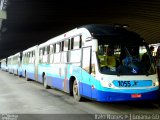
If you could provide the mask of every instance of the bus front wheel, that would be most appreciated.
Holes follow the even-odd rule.
[[[76,80],[74,80],[73,87],[73,96],[76,101],[81,101],[82,99],[82,98],[79,93],[78,84]]]

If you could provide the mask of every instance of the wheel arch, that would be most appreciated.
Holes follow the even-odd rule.
[[[46,75],[45,72],[42,72],[42,81],[44,84],[44,76]]]

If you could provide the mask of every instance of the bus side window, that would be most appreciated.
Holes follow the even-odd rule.
[[[53,47],[53,53],[56,53],[56,44],[54,44]]]
[[[82,35],[79,36],[80,38],[79,48],[83,47],[82,46]]]
[[[47,46],[47,53],[49,56],[50,50],[50,46]]]
[[[69,45],[69,40],[70,39],[66,40],[65,39],[63,49],[64,51],[68,51],[69,49],[68,43]]]
[[[67,63],[70,62],[70,56],[69,58],[70,54],[71,46],[70,47],[71,40],[70,39],[66,40],[68,41],[68,46],[67,59],[66,61]]]
[[[75,38],[74,36],[74,40],[73,49],[79,49],[80,47],[80,36],[76,36]]]
[[[47,59],[47,63],[50,63],[50,46],[47,46],[47,57],[46,55]]]
[[[63,51],[62,50],[62,42],[60,42],[59,45],[60,45],[59,48],[59,52]]]
[[[61,51],[64,51],[64,41],[62,41],[61,44]]]
[[[48,51],[47,53],[47,47],[44,47],[44,55],[47,55]]]
[[[57,43],[56,46],[56,52],[55,50],[56,53],[60,52],[60,47],[61,49],[60,44],[61,43]]]
[[[40,48],[39,54],[40,58],[39,56],[39,62],[42,63],[43,50],[44,49]]]
[[[45,53],[45,47],[43,47],[42,50],[42,55],[46,54]]]
[[[23,64],[26,64],[26,54],[23,54],[23,58],[22,56],[23,60]]]
[[[34,59],[35,53],[36,52],[32,51],[32,63],[34,63]]]
[[[29,65],[29,51],[27,54],[27,62]]]
[[[43,58],[43,62],[46,63],[48,62],[47,56],[48,54],[48,47],[46,47],[48,46],[44,47],[44,53]]]
[[[31,62],[31,56],[32,58],[31,53],[30,51],[28,54],[29,61],[29,65]]]
[[[71,46],[70,43],[71,45],[71,40],[69,38],[68,40],[68,50],[71,50]]]
[[[52,54],[53,52],[53,45],[50,45],[50,50],[49,54]]]
[[[39,50],[39,57],[41,54],[41,47]]]
[[[28,55],[27,57],[28,53],[25,53],[26,58],[25,62],[26,62],[27,65],[28,63]]]
[[[71,51],[73,49],[74,43],[74,38],[71,38]]]

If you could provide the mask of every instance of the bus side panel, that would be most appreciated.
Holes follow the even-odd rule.
[[[133,100],[131,101],[146,100],[152,100],[157,98],[158,96],[157,97],[158,90],[154,90],[150,92],[141,93],[141,96],[143,97],[138,98],[134,98],[130,97],[132,96],[132,93],[122,93],[117,91],[117,92],[106,91],[98,90],[96,88],[97,93],[97,97],[96,100],[98,101],[105,102],[109,102],[122,101],[126,101]]]
[[[90,98],[92,97],[92,92],[91,81],[90,74],[84,70],[82,70],[82,86],[79,87],[82,87],[83,91],[82,89],[82,95]]]
[[[25,72],[27,65],[26,64],[22,64],[22,76],[25,77]]]
[[[26,71],[27,71],[27,77],[30,79],[35,80],[35,76],[34,75],[35,73],[34,68],[34,64],[28,64]]]
[[[53,87],[58,89],[63,90],[63,80],[61,76],[61,69],[60,64],[56,64],[52,65],[48,64],[39,64],[38,69],[38,82],[43,83],[43,72],[46,76],[47,84]]]
[[[50,72],[52,72],[50,74],[52,81],[52,85],[53,87],[58,89],[63,90],[63,82],[61,69],[61,65],[59,64],[54,64]]]
[[[126,91],[126,89],[121,89],[117,90],[110,88],[106,88],[102,87],[99,81],[94,78],[95,77],[90,76],[90,84],[88,83],[84,80],[81,82],[80,87],[83,87],[83,92],[80,93],[82,96],[93,99],[100,102],[111,102],[122,101],[126,101],[133,100],[131,101],[146,100],[152,100],[157,98],[158,96],[158,91],[159,93],[158,89],[157,91],[158,87],[152,88],[149,89],[151,90],[144,89],[146,88],[142,89],[131,89]],[[135,94],[141,94],[142,97],[138,98],[132,98],[132,94],[133,94],[137,93]],[[91,97],[90,95],[91,93]],[[89,77],[89,74],[88,75]]]
[[[47,65],[45,64],[39,64],[38,67],[38,82],[43,83],[43,73],[46,73],[46,69]]]
[[[19,66],[18,71],[18,75],[21,76],[22,74],[22,70]]]
[[[52,64],[54,65],[50,65],[50,68],[47,73],[47,84],[52,87],[59,89],[66,92],[69,92],[69,78],[70,76],[68,74],[69,67],[66,67],[69,65],[65,64],[66,65],[62,64]]]
[[[97,89],[99,85],[99,81],[97,80],[90,74],[84,70],[82,68],[82,78],[83,78],[80,85],[80,90],[82,87],[82,91],[80,91],[80,94],[85,97],[92,99],[97,99],[97,90],[95,89]]]

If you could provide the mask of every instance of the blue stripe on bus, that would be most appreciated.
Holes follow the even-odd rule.
[[[64,90],[64,91],[69,92],[69,81],[67,78],[66,82],[66,86],[65,87],[66,87],[65,91],[64,89],[64,78],[55,77],[51,76],[47,76],[47,81],[48,85],[53,87],[56,88],[61,89],[59,90]]]
[[[43,83],[42,76],[41,74],[38,74],[38,82]]]
[[[18,70],[18,75],[21,76],[22,74],[22,70]]]
[[[121,89],[108,88],[102,87],[100,81],[95,79],[95,78],[82,69],[82,68],[70,65],[64,65],[66,66],[61,69],[67,70],[67,72],[62,74],[60,73],[59,72],[59,65],[46,65],[42,64],[44,65],[39,65],[38,77],[38,81],[42,83],[43,83],[42,77],[42,73],[45,71],[46,76],[48,85],[63,91],[69,92],[69,78],[74,75],[79,82],[80,93],[81,95],[92,99],[96,99],[98,101],[108,101],[135,100],[148,99],[152,99],[156,98],[158,87],[150,88],[139,89],[135,89],[129,88],[131,89],[125,89],[121,88]],[[131,98],[131,94],[142,94],[142,97],[140,98],[134,99],[136,98]],[[64,91],[64,83],[65,75],[67,78],[65,86],[66,88]],[[147,86],[150,85],[150,82],[146,84]],[[32,76],[31,74],[30,72],[30,76]],[[141,85],[143,86],[142,83]]]
[[[22,76],[25,77],[25,72],[26,71],[22,70]]]
[[[35,80],[35,74],[32,72],[27,72],[27,77],[30,79]]]
[[[89,85],[85,84],[81,82],[80,81],[79,87],[83,89],[79,91],[82,96],[84,96],[88,98],[94,99],[98,101],[105,102],[114,101],[137,100],[145,100],[156,99],[158,96],[157,97],[158,87],[149,89],[150,90],[141,89],[137,90],[139,89],[133,90],[134,89],[128,90],[122,90],[108,89],[107,87],[106,91],[99,90],[95,88],[93,90],[92,87]],[[57,88],[61,90],[63,90],[63,79],[58,78],[54,77],[49,77],[46,79],[51,79],[52,83],[51,87]],[[143,96],[140,98],[132,98],[131,95],[133,94],[140,94]],[[69,93],[69,82],[67,79],[67,90]],[[82,88],[86,88],[84,89]]]
[[[110,101],[114,101],[135,100],[156,99],[158,97],[157,92],[158,94],[158,87],[150,89],[151,90],[144,90],[146,89],[140,90],[142,89],[136,90],[120,90],[110,89],[106,89],[106,91],[99,90],[95,88],[93,90],[92,87],[89,85],[81,83],[80,85],[82,85],[79,87],[85,87],[85,90],[80,92],[81,96],[83,96],[88,97],[92,99],[97,99],[95,100],[105,102]],[[140,98],[132,98],[131,95],[133,94],[140,94],[143,96]]]
[[[104,88],[100,89],[101,90],[94,88],[92,90],[92,86],[81,82],[79,83],[80,93],[81,95],[92,99],[97,99],[95,100],[104,102],[109,101],[119,101],[123,100],[121,101],[128,100],[140,100],[149,99],[153,99],[157,98],[157,93],[158,87],[147,89],[128,89],[130,90],[123,89],[119,89],[115,90],[117,89]],[[63,79],[54,77],[49,76],[51,77],[46,78],[50,81],[52,81],[51,86],[57,88],[61,90],[63,90]],[[132,93],[133,94],[140,94],[143,96],[140,98],[131,98]],[[67,80],[67,90],[69,93],[69,80]]]
[[[152,86],[152,80],[130,80],[132,81],[128,81],[130,82],[130,86],[133,87],[147,87]],[[122,81],[123,83],[123,80],[115,80],[114,79],[113,84],[117,87],[122,87],[120,86],[119,86],[119,82],[121,82]],[[124,80],[124,82],[125,81],[127,80]],[[124,86],[125,86],[125,85],[124,84]]]
[[[60,78],[53,77],[52,86],[61,90],[63,90],[63,80]]]
[[[157,99],[158,97],[158,90],[149,92],[143,93],[141,93],[141,97],[139,98],[132,98],[131,95],[133,94],[129,93],[125,93],[113,92],[99,91],[97,91],[97,96],[96,100],[99,101],[103,102],[107,102],[112,101],[110,102],[117,101],[127,101],[132,100],[132,101],[136,100],[134,101],[139,100],[150,100]],[[136,92],[135,94],[137,94]]]

